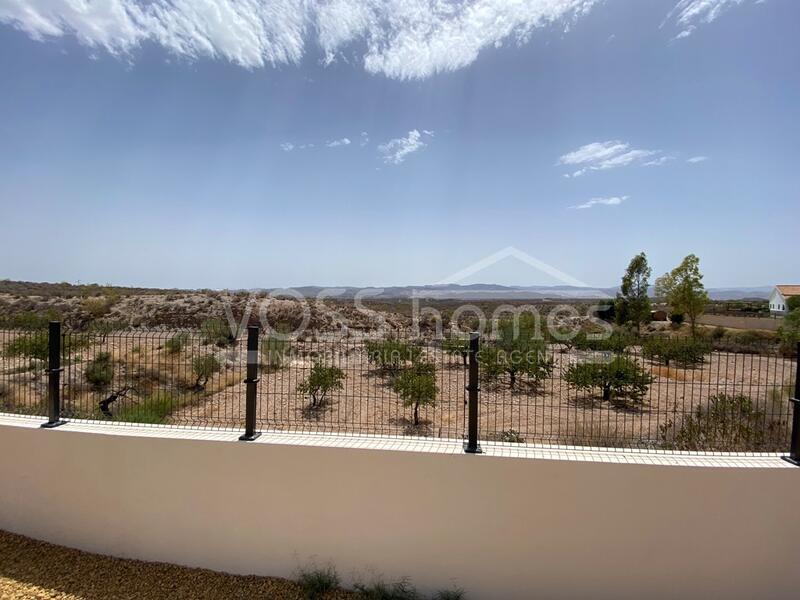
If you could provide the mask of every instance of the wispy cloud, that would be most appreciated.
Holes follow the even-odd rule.
[[[559,24],[565,30],[571,22],[587,13],[599,0],[478,0],[454,3],[429,0],[234,0],[108,0],[91,2],[71,0],[7,0],[0,5],[0,22],[8,23],[36,39],[73,35],[84,46],[104,49],[115,55],[127,55],[146,43],[158,43],[172,53],[189,59],[222,58],[247,68],[299,63],[308,47],[321,47],[328,65],[347,51],[358,51],[365,70],[395,78],[424,78],[439,72],[453,71],[473,63],[481,51],[511,40],[524,44],[537,29]]]
[[[680,0],[670,12],[662,25],[672,22],[679,30],[674,39],[680,39],[688,37],[694,33],[699,25],[708,24],[714,21],[730,8],[747,3],[762,4],[767,0]]]
[[[567,177],[579,177],[590,171],[606,170],[636,164],[651,166],[657,166],[671,160],[671,157],[666,156],[659,150],[635,149],[628,143],[617,140],[590,143],[574,151],[561,156],[557,164],[567,166],[580,167],[577,171],[563,175]]]
[[[424,130],[420,131],[415,129],[408,132],[405,137],[396,138],[378,146],[378,150],[382,157],[383,162],[390,165],[398,165],[402,163],[408,155],[421,150],[428,145],[423,141],[423,137],[433,137],[434,131]]]
[[[368,145],[370,141],[369,135],[367,131],[362,131],[360,135],[360,144],[362,147]]]
[[[706,161],[710,158],[706,156],[696,156],[688,159],[687,160],[688,163],[693,164],[701,163]]]
[[[332,148],[336,147],[347,146],[351,144],[351,140],[346,137],[340,139],[329,141],[326,144],[327,147]]]
[[[286,152],[290,152],[294,150],[295,149],[295,145],[293,143],[289,142],[285,142],[280,145],[281,148]]]
[[[628,200],[629,196],[615,196],[617,197],[597,198],[593,198],[582,204],[569,207],[571,209],[580,210],[589,209],[595,206],[616,206],[621,205],[624,201]]]

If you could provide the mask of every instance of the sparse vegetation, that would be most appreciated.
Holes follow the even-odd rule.
[[[182,404],[181,400],[172,394],[163,392],[147,397],[143,398],[139,403],[129,403],[123,406],[115,416],[116,420],[126,422],[148,424],[160,424],[165,422],[172,412]]]
[[[413,363],[421,356],[422,350],[419,346],[399,339],[388,339],[384,340],[368,340],[363,343],[366,350],[369,362],[375,365],[383,372],[394,375],[402,368],[409,363]]]
[[[189,341],[189,337],[187,333],[181,332],[172,337],[165,342],[164,347],[165,351],[169,354],[179,354]]]
[[[696,366],[701,364],[705,361],[705,357],[711,350],[710,345],[700,338],[688,337],[675,337],[651,336],[645,340],[642,346],[642,353],[644,357],[662,362],[668,367],[673,361],[684,367]]]
[[[209,344],[213,344],[222,347],[228,346],[234,342],[236,337],[229,326],[222,319],[212,318],[202,322],[200,328],[204,343]]]
[[[286,358],[286,354],[289,348],[289,344],[288,340],[274,336],[268,336],[263,339],[260,344],[260,351],[263,361],[264,366],[271,369],[278,369],[283,367]]]
[[[380,581],[373,582],[368,584],[358,583],[354,586],[356,590],[364,600],[416,600],[420,599],[419,593],[407,579],[402,580],[394,583],[387,583]]]
[[[313,366],[310,374],[308,378],[297,386],[297,391],[303,395],[307,395],[311,397],[311,408],[317,408],[323,406],[329,393],[343,389],[343,382],[346,376],[343,370],[335,366],[327,366],[318,360]]]
[[[19,336],[10,342],[6,347],[3,354],[8,358],[21,357],[46,361],[48,358],[49,347],[48,342],[48,335],[44,332]]]
[[[775,419],[756,406],[751,398],[743,395],[732,395],[720,394],[710,398],[707,406],[697,406],[694,412],[686,417],[682,423],[676,424],[671,421],[659,428],[665,448],[679,450],[708,451],[726,451],[730,452],[749,451],[775,452],[786,450],[788,435],[788,425],[786,421]]]
[[[791,313],[786,316],[778,334],[781,342],[782,348],[786,354],[793,354],[796,350],[797,345],[800,340],[800,309],[794,309]]]
[[[221,371],[221,365],[218,359],[213,355],[197,356],[192,363],[192,368],[193,372],[196,377],[195,387],[198,389],[203,389],[211,377],[215,374]]]
[[[504,374],[509,376],[509,387],[514,388],[519,377],[524,377],[534,386],[551,374],[554,364],[553,359],[547,356],[547,346],[543,339],[537,335],[535,323],[527,319],[523,315],[517,324],[509,319],[498,322],[498,338],[481,349],[478,356],[482,378],[488,382],[498,382]]]
[[[464,367],[466,367],[469,353],[469,340],[464,337],[453,337],[455,336],[446,338],[442,341],[442,350],[448,355],[456,357],[461,357]]]
[[[329,593],[337,590],[340,585],[340,579],[334,567],[330,566],[323,568],[315,567],[307,569],[302,569],[298,572],[297,581],[302,590],[304,597],[308,600],[319,600],[325,597]]]
[[[624,356],[616,356],[608,362],[589,362],[572,365],[564,375],[565,381],[575,388],[588,390],[597,389],[602,390],[602,400],[609,401],[624,398],[640,403],[653,381],[652,377],[633,360]]]
[[[109,352],[99,352],[89,364],[85,372],[85,378],[91,384],[94,389],[102,389],[108,386],[113,379],[114,371],[114,367],[112,357]]]

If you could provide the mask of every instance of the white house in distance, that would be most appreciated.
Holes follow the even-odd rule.
[[[787,305],[789,298],[797,296],[800,296],[800,285],[777,285],[770,296],[769,300],[770,314],[782,316],[788,314],[789,311]]]

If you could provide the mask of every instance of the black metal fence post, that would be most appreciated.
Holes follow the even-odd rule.
[[[259,381],[259,350],[258,346],[259,328],[256,326],[248,326],[247,349],[247,372],[245,381],[246,387],[246,400],[245,433],[238,439],[242,441],[250,441],[254,440],[260,436],[260,432],[256,432],[257,389],[257,385]]]
[[[61,331],[61,323],[57,321],[50,321],[48,331],[48,365],[47,369],[48,379],[48,421],[40,426],[44,428],[55,428],[66,423],[60,417],[61,408],[60,403],[60,389],[61,373],[63,369],[61,366],[62,336]]]
[[[796,349],[796,358],[795,381],[794,395],[790,400],[793,406],[792,425],[790,451],[789,456],[783,458],[796,466],[800,466],[800,342],[798,342]]]
[[[469,342],[469,353],[468,384],[465,389],[468,391],[468,421],[467,442],[464,447],[465,453],[481,453],[481,449],[478,443],[478,416],[479,386],[478,379],[479,375],[478,356],[480,345],[480,334],[477,332],[471,332]]]

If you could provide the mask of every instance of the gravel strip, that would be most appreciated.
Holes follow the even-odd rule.
[[[72,600],[139,599],[304,599],[300,586],[285,579],[249,576],[237,576],[200,569],[189,568],[168,564],[113,558],[84,552],[33,540],[22,536],[0,531],[0,599],[49,599]],[[356,598],[352,592],[340,591],[326,596],[332,600],[342,600]]]

